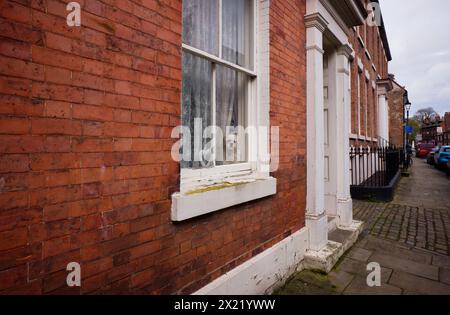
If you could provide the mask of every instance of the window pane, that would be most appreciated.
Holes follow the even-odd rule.
[[[203,131],[212,124],[212,107],[211,103],[212,95],[212,67],[211,63],[204,59],[192,55],[188,53],[183,53],[183,68],[182,91],[182,125],[190,129],[190,135],[183,134],[183,147],[180,153],[184,155],[181,164],[181,168],[194,168],[211,167],[213,163],[208,162],[210,159],[207,153],[204,154],[201,150],[206,148],[207,143],[211,141],[203,138]]]
[[[218,25],[219,21],[219,0],[183,0],[183,43],[184,43],[212,54],[218,56],[218,47],[219,39],[218,37],[219,29]]]
[[[246,68],[253,69],[253,61],[251,57],[253,48],[253,0],[223,0],[222,5],[222,17],[223,21],[222,32],[222,58]]]
[[[241,163],[246,161],[246,138],[245,134],[246,122],[246,111],[247,93],[248,79],[246,75],[226,67],[221,66],[217,66],[216,122],[217,127],[222,131],[223,139],[217,139],[216,156],[216,165],[221,165]]]

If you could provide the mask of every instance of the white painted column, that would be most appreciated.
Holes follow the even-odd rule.
[[[390,141],[389,124],[389,100],[386,93],[385,102],[385,129],[384,131],[386,138],[387,141]]]
[[[339,218],[339,226],[348,227],[352,224],[353,220],[352,198],[350,192],[350,142],[349,138],[351,102],[350,77],[350,60],[352,56],[353,49],[348,45],[344,45],[338,49],[337,56],[337,83],[336,96],[337,104],[336,108],[337,114],[337,128],[336,132],[337,142],[337,214]]]
[[[379,137],[380,137],[384,140],[388,140],[388,121],[387,106],[386,95],[384,89],[379,89],[378,92],[378,104],[379,112],[378,123]]]
[[[316,13],[305,16],[305,20],[307,36],[307,146],[307,196],[306,225],[309,230],[310,236],[310,249],[318,251],[324,248],[328,241],[328,225],[327,218],[324,207],[324,122],[323,113],[324,109],[323,78],[323,35],[328,23],[319,13]]]

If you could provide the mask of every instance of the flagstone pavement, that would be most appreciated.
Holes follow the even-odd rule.
[[[410,177],[402,178],[397,189],[395,199],[389,203],[379,203],[354,201],[354,218],[365,222],[364,230],[355,246],[346,253],[331,272],[327,275],[311,271],[303,271],[292,276],[283,287],[276,290],[275,294],[289,295],[312,294],[391,294],[395,295],[428,294],[450,295],[450,178],[421,160],[415,158]],[[367,265],[374,262],[381,266],[381,287],[369,287],[366,280],[371,270],[367,271]]]

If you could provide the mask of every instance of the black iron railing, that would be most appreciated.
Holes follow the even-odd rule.
[[[351,186],[370,187],[381,187],[388,186],[400,170],[402,158],[401,150],[393,147],[377,147],[372,146],[368,147],[351,147],[350,151],[351,173]]]

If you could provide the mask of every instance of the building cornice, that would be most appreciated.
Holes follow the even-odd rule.
[[[362,25],[367,17],[367,12],[360,2],[356,0],[327,0],[330,4],[336,11],[345,23],[349,28],[353,26]]]

